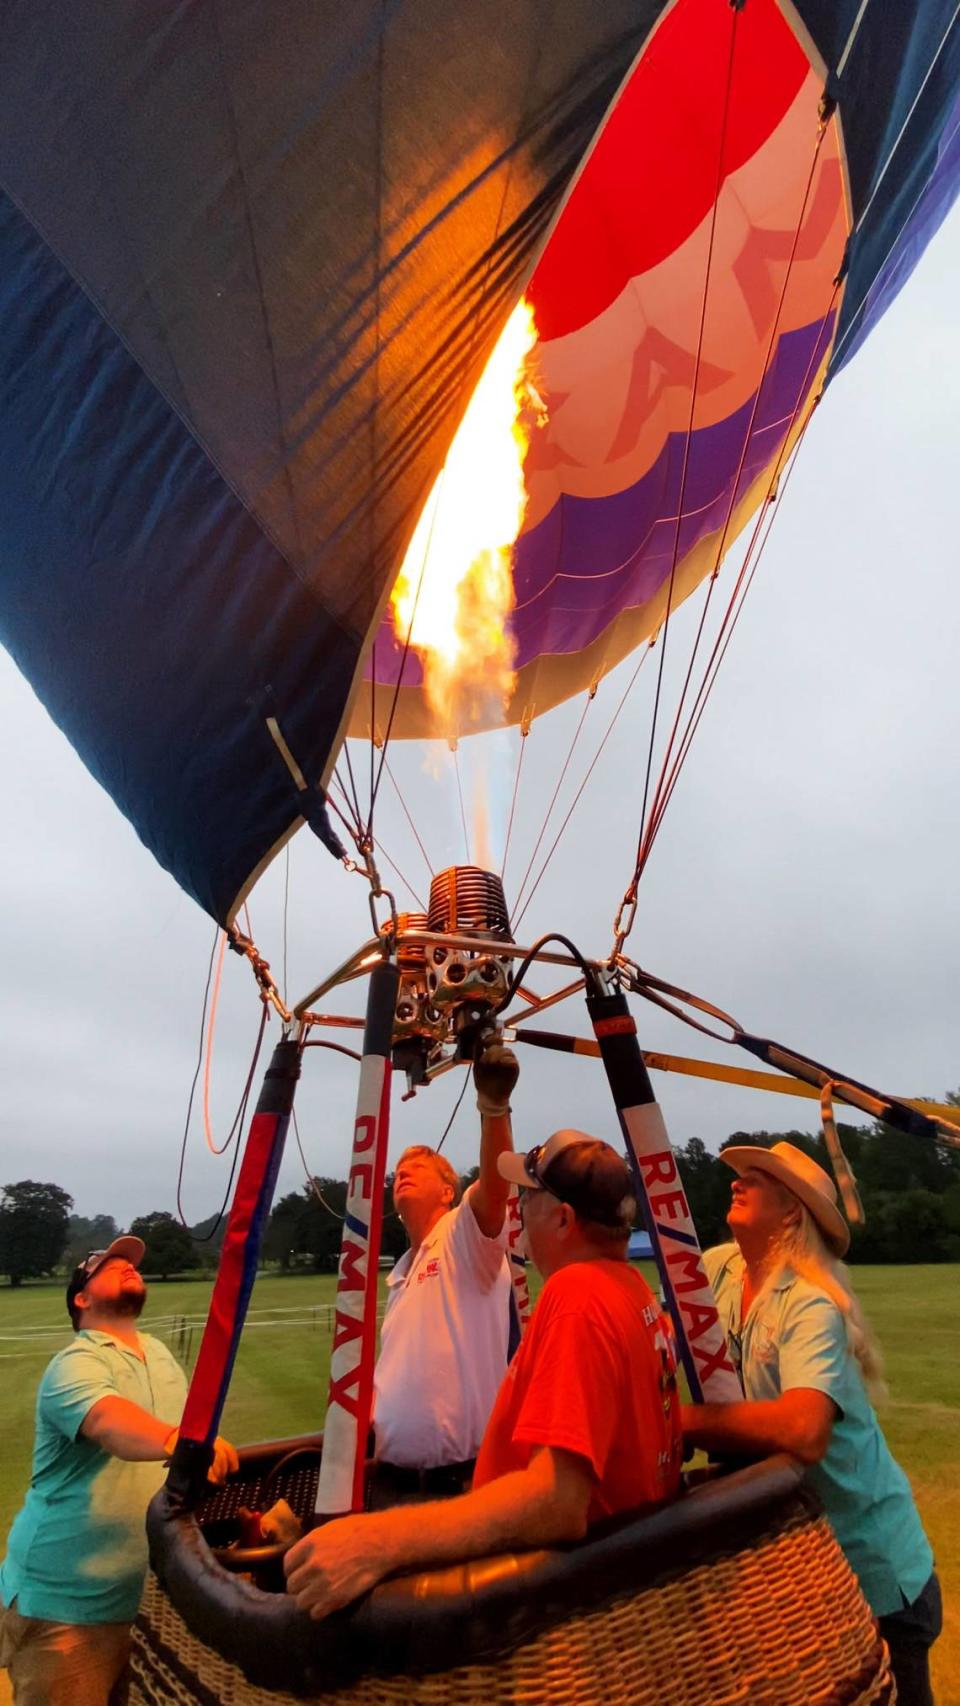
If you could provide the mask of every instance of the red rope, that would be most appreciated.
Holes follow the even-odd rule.
[[[659,797],[663,789],[679,727],[716,578],[723,560],[726,544],[755,423],[776,342],[787,291],[807,210],[826,127],[825,123],[820,125],[774,319],[772,323],[761,372],[739,458],[738,464],[710,581],[687,672],[651,805],[647,829],[648,842],[650,826],[663,814],[658,812]],[[805,394],[806,376],[799,395]]]
[[[657,819],[653,826],[647,851],[659,829],[662,818],[671,797],[712,690],[758,567],[775,518],[775,511],[771,508],[768,515],[766,503],[759,521],[766,521],[766,530],[751,563],[736,610],[728,606],[729,627],[722,640],[709,680],[705,676],[695,709],[683,740]],[[785,474],[783,487],[777,507],[787,489],[811,416],[808,416],[799,436]]]
[[[213,1042],[227,939],[226,931],[221,931],[219,952],[215,972],[207,1031],[202,1103],[205,1136],[208,1149],[214,1155],[221,1155],[231,1140],[229,1136],[222,1146],[217,1146],[213,1136],[210,1113],[209,1100]]]
[[[667,641],[679,555],[686,485],[694,424],[719,203],[723,179],[724,154],[728,123],[739,11],[733,11],[715,189],[711,214],[709,238],[688,423],[684,447],[674,540],[652,718],[646,765],[636,863],[637,871],[640,865],[655,741],[667,646]]]
[[[563,836],[598,761],[612,733],[650,650],[649,645],[642,654],[592,759],[527,897],[519,916],[514,921],[514,929],[517,929],[539,886]]]
[[[834,309],[839,285],[835,285],[801,383],[780,451],[768,484],[745,555],[712,649],[680,746],[650,828],[641,866],[641,873],[674,789],[737,622],[742,606],[759,564],[774,518],[770,502],[788,454],[790,458],[783,488],[785,492],[812,415],[811,409],[791,453],[790,438],[800,409],[806,397],[810,375],[822,356],[824,334]],[[758,544],[765,523],[767,528]]]

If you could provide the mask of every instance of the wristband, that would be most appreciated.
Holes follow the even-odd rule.
[[[494,1102],[484,1097],[483,1093],[478,1093],[476,1106],[483,1117],[491,1117],[509,1116],[512,1112],[511,1103]]]

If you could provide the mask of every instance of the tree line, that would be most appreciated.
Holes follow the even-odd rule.
[[[866,1224],[852,1229],[849,1263],[908,1263],[960,1261],[960,1151],[925,1138],[907,1136],[878,1122],[868,1126],[837,1125],[839,1139],[856,1178]],[[706,1247],[729,1237],[724,1220],[730,1197],[731,1171],[696,1137],[677,1150],[678,1167],[702,1244]],[[822,1137],[796,1131],[774,1132],[734,1132],[721,1146],[721,1151],[732,1144],[757,1143],[769,1146],[785,1139],[804,1151],[832,1176],[830,1161]],[[950,1094],[945,1100],[960,1108],[960,1094]]]
[[[866,1215],[865,1226],[853,1229],[850,1262],[897,1263],[960,1261],[960,1151],[924,1138],[909,1137],[877,1123],[865,1126],[839,1125],[838,1133],[857,1180]],[[25,1180],[0,1189],[0,1273],[15,1287],[25,1280],[70,1270],[93,1251],[107,1247],[120,1230],[112,1216],[83,1217],[73,1213],[73,1198],[56,1184]],[[300,1267],[328,1273],[336,1271],[346,1197],[346,1181],[316,1177],[279,1200],[272,1211],[264,1238],[262,1258],[286,1272]],[[144,1272],[159,1276],[215,1268],[226,1222],[213,1215],[188,1229],[171,1212],[159,1210],[135,1219],[127,1230],[143,1238],[146,1246]],[[727,1238],[725,1219],[730,1197],[731,1171],[695,1136],[675,1150],[681,1178],[702,1244],[706,1247]],[[830,1163],[821,1137],[802,1132],[739,1132],[724,1140],[720,1150],[732,1144],[790,1142],[803,1149],[830,1173]],[[383,1223],[383,1256],[396,1259],[406,1247],[405,1233],[387,1198]],[[948,1095],[946,1101],[960,1109],[960,1092]]]
[[[224,1226],[218,1225],[212,1240],[209,1235],[217,1216],[188,1229],[169,1211],[158,1211],[136,1218],[129,1227],[119,1228],[111,1215],[84,1217],[72,1213],[73,1199],[64,1189],[52,1183],[26,1180],[4,1186],[0,1192],[0,1272],[14,1288],[27,1279],[46,1277],[61,1270],[66,1274],[93,1253],[105,1249],[123,1230],[141,1237],[145,1242],[144,1272],[166,1279],[174,1273],[216,1266]]]

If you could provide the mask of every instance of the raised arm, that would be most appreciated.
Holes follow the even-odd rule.
[[[495,1479],[474,1493],[426,1505],[401,1506],[375,1515],[350,1516],[312,1530],[286,1554],[287,1591],[317,1619],[350,1603],[389,1574],[408,1568],[454,1562],[516,1548],[533,1548],[578,1539],[585,1534],[594,1477],[585,1460],[566,1451],[545,1447],[537,1451],[526,1468]]]
[[[497,1156],[513,1147],[510,1098],[519,1077],[519,1066],[514,1052],[499,1041],[492,1041],[483,1051],[474,1064],[474,1078],[477,1090],[477,1104],[481,1117],[481,1138],[478,1182],[470,1194],[469,1201],[480,1231],[488,1238],[496,1238],[503,1227],[509,1188],[497,1170]]]

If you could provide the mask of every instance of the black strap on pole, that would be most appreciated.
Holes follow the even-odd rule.
[[[622,991],[608,993],[595,990],[587,993],[587,1007],[619,1118],[637,1186],[638,1200],[656,1259],[665,1298],[676,1329],[680,1353],[693,1401],[732,1401],[743,1397],[728,1351],[726,1339],[703,1263],[698,1237],[681,1182],[673,1151],[639,1046],[634,1019]]]
[[[900,1099],[889,1096],[773,1041],[736,1029],[733,1041],[763,1061],[821,1090],[830,1085],[836,1097],[907,1135],[940,1139],[960,1148],[960,1131],[954,1122],[923,1111]]]

